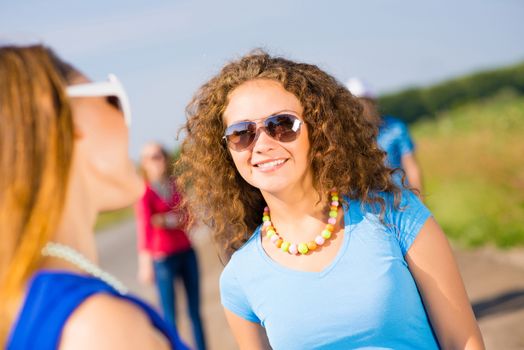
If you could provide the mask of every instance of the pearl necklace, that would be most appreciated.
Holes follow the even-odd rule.
[[[41,252],[42,256],[48,256],[62,259],[72,264],[91,275],[103,281],[115,289],[121,294],[127,294],[128,290],[126,286],[116,278],[89,260],[79,252],[69,246],[53,242],[48,242],[43,248]]]
[[[328,223],[323,231],[312,240],[307,242],[298,243],[294,243],[284,240],[277,232],[271,221],[269,213],[269,208],[265,206],[262,221],[263,219],[263,227],[266,235],[275,246],[285,252],[287,252],[292,255],[296,255],[299,253],[302,255],[315,251],[318,247],[323,245],[326,241],[330,239],[334,230],[337,221],[339,202],[338,194],[335,190],[331,190],[331,199]]]

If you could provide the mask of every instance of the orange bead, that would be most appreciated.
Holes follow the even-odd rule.
[[[327,224],[326,227],[326,229],[332,232],[334,231],[334,225],[330,224]]]
[[[312,241],[308,242],[307,245],[308,249],[312,251],[316,249],[317,247],[317,246],[316,242]]]
[[[276,247],[279,248],[280,248],[283,242],[283,241],[282,239],[278,239],[275,243]]]

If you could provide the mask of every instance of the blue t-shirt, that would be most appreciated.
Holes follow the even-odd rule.
[[[81,275],[67,271],[47,270],[42,270],[36,273],[28,285],[28,290],[24,303],[17,320],[12,329],[6,348],[10,350],[35,349],[44,350],[54,350],[58,348],[63,328],[69,317],[77,307],[89,297],[97,293],[104,293],[127,301],[135,305],[147,315],[152,325],[166,337],[172,349],[189,350],[186,346],[182,343],[175,329],[163,320],[158,313],[140,299],[129,294],[121,294],[109,285],[101,280],[93,277]]]
[[[221,300],[224,307],[246,320],[261,324],[265,329],[272,348],[277,350],[336,349],[438,349],[438,343],[431,326],[420,295],[404,257],[423,225],[431,214],[413,193],[406,190],[402,195],[400,210],[393,210],[393,195],[381,194],[388,204],[383,225],[376,211],[372,211],[369,205],[363,206],[356,200],[348,200],[349,206],[344,207],[344,227],[343,243],[335,259],[322,272],[309,272],[293,270],[280,265],[270,258],[262,248],[260,226],[244,246],[235,252],[223,272],[220,280]]]
[[[383,122],[379,128],[379,133],[377,139],[378,146],[387,153],[387,165],[392,168],[402,168],[401,157],[414,151],[414,144],[410,135],[406,124],[399,119],[389,116],[383,117]]]

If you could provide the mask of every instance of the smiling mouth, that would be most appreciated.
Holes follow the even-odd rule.
[[[287,159],[279,159],[281,160],[277,160],[266,162],[255,164],[254,166],[260,169],[261,170],[268,170],[279,166],[280,165],[281,165],[287,161]]]

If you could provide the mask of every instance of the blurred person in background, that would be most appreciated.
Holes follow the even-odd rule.
[[[272,349],[282,350],[379,348],[384,349],[483,349],[483,341],[448,241],[429,211],[411,190],[403,188],[390,176],[391,169],[385,163],[385,153],[376,143],[377,127],[362,116],[362,107],[343,85],[314,65],[296,62],[257,51],[227,64],[198,90],[187,108],[186,136],[177,166],[179,188],[185,192],[192,217],[196,215],[211,227],[218,241],[231,256],[220,278],[221,299],[227,319],[241,350]]]
[[[387,165],[394,169],[401,168],[406,174],[407,184],[418,192],[419,196],[423,195],[422,175],[420,167],[415,156],[415,146],[406,124],[399,119],[392,116],[381,116],[376,99],[377,97],[375,91],[365,82],[357,78],[350,78],[346,85],[349,91],[360,100],[364,110],[363,114],[372,123],[378,126],[379,132],[377,139],[377,144],[387,153]],[[400,180],[399,172],[393,175]]]
[[[129,206],[139,198],[145,187],[128,155],[128,128],[130,113],[126,93],[114,75],[110,75],[108,81],[92,82],[80,72],[60,59],[49,49],[40,45],[22,47],[5,45],[0,47],[0,210],[0,341],[2,348],[13,349],[186,349],[171,326],[143,301],[129,294],[125,286],[113,276],[98,267],[94,231],[98,212]]]
[[[171,175],[173,161],[165,148],[160,144],[153,142],[145,145],[141,153],[141,168],[146,184],[146,191],[136,206],[139,258],[138,279],[145,284],[155,282],[164,316],[171,324],[176,325],[176,309],[175,280],[182,280],[186,295],[187,307],[192,325],[195,343],[198,350],[206,349],[204,332],[200,312],[200,279],[196,253],[186,232],[186,212],[177,210],[181,199]]]

